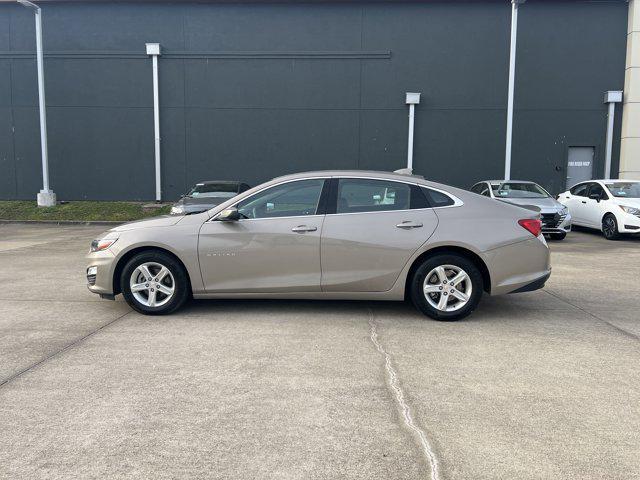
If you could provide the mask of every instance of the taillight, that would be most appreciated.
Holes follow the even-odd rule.
[[[534,237],[538,237],[540,235],[542,228],[542,224],[541,220],[537,219],[522,219],[517,222],[521,226],[531,233]]]

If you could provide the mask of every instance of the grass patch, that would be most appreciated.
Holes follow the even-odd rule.
[[[59,204],[53,207],[38,207],[36,201],[0,201],[0,220],[25,220],[76,221],[131,221],[170,213],[171,205],[165,205],[160,208],[143,209],[143,204],[131,202],[112,202],[78,201]]]

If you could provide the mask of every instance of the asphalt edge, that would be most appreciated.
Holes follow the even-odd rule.
[[[119,225],[130,222],[137,220],[109,221],[94,221],[72,220],[6,220],[0,219],[0,224],[34,224],[57,225]]]

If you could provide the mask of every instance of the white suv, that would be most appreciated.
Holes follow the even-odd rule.
[[[606,238],[612,240],[618,239],[621,234],[640,234],[640,181],[634,180],[592,180],[577,184],[567,191],[558,195],[557,200],[568,208],[575,225],[597,229],[601,230]]]

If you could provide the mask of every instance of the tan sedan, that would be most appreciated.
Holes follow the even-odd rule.
[[[109,299],[120,293],[135,310],[147,314],[166,314],[182,306],[189,298],[249,298],[403,300],[409,298],[422,313],[439,320],[458,320],[474,311],[484,292],[495,295],[541,289],[550,274],[549,251],[543,237],[538,213],[412,176],[379,172],[351,171],[322,171],[280,177],[249,190],[205,213],[159,217],[116,227],[92,242],[87,271],[88,289]]]

